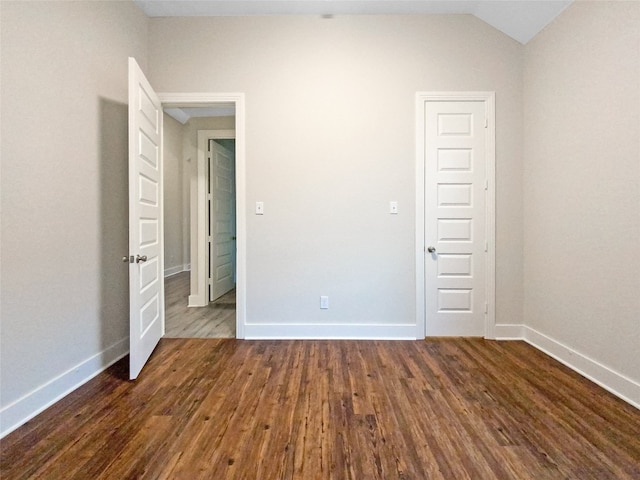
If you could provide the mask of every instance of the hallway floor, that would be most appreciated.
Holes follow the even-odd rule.
[[[183,272],[165,278],[165,309],[166,315],[165,319],[166,329],[165,338],[235,338],[236,332],[236,289],[232,290],[210,304],[206,307],[187,307],[188,301],[190,277],[189,272]]]

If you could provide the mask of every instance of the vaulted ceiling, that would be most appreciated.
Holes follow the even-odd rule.
[[[470,14],[475,16],[524,45],[537,34],[568,6],[574,0],[133,0],[150,17],[193,16],[240,16],[263,15],[355,15],[398,14]]]

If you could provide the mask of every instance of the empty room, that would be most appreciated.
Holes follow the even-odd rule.
[[[0,1],[0,290],[0,477],[4,479],[375,479],[639,479],[640,467],[640,1],[311,1]],[[216,319],[206,313],[223,292],[232,292],[235,308],[224,338],[193,338],[169,322],[198,315],[207,330]],[[206,109],[213,120],[170,118],[164,111]],[[224,160],[210,153],[227,140]],[[232,260],[215,264],[216,248]],[[182,280],[180,295],[172,294],[175,277]],[[220,200],[214,191],[216,185],[229,194]],[[226,284],[216,291],[216,271]]]

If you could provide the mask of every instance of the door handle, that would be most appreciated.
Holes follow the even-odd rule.
[[[428,252],[430,253],[434,253],[436,252],[436,248],[432,246],[429,246],[427,249]]]
[[[136,263],[146,262],[147,260],[147,256],[145,255],[136,255],[136,260],[135,258]]]

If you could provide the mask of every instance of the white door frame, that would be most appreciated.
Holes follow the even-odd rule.
[[[486,142],[486,172],[487,178],[486,193],[486,238],[487,242],[486,273],[486,290],[488,307],[485,319],[485,339],[495,339],[495,92],[416,92],[416,235],[415,248],[416,270],[416,338],[425,338],[426,328],[425,287],[426,287],[425,270],[425,146],[426,139],[425,125],[426,101],[484,101],[487,115]]]
[[[196,247],[191,249],[190,255],[191,271],[191,285],[195,285],[196,289],[190,289],[188,307],[203,307],[209,304],[208,285],[208,269],[209,255],[206,243],[208,219],[207,184],[207,145],[209,139],[236,139],[235,130],[197,130],[197,159],[196,168],[195,203],[190,200],[191,222],[190,234],[192,239],[197,239],[192,243]]]
[[[206,306],[209,302],[209,280],[208,269],[210,261],[209,249],[205,240],[208,237],[207,230],[208,225],[211,219],[208,215],[209,204],[207,200],[207,184],[209,181],[208,176],[207,161],[208,143],[210,139],[235,139],[235,130],[197,130],[197,137],[198,154],[197,173],[198,184],[197,199],[197,209],[198,213],[197,226],[197,241],[199,254],[197,258],[198,264],[198,277],[197,281],[198,289],[198,294],[201,295],[203,302],[200,306]],[[193,263],[194,259],[193,253],[191,257]]]
[[[158,93],[158,96],[163,104],[175,104],[195,106],[208,106],[215,103],[231,103],[235,105],[236,177],[236,263],[237,272],[236,289],[236,338],[240,339],[244,338],[244,327],[246,318],[246,178],[245,137],[245,97],[243,93]],[[205,181],[206,175],[205,156],[198,153],[197,167],[198,225],[204,229],[206,222],[206,188]],[[198,235],[198,246],[202,241],[202,252],[204,252],[204,243],[205,235]]]

